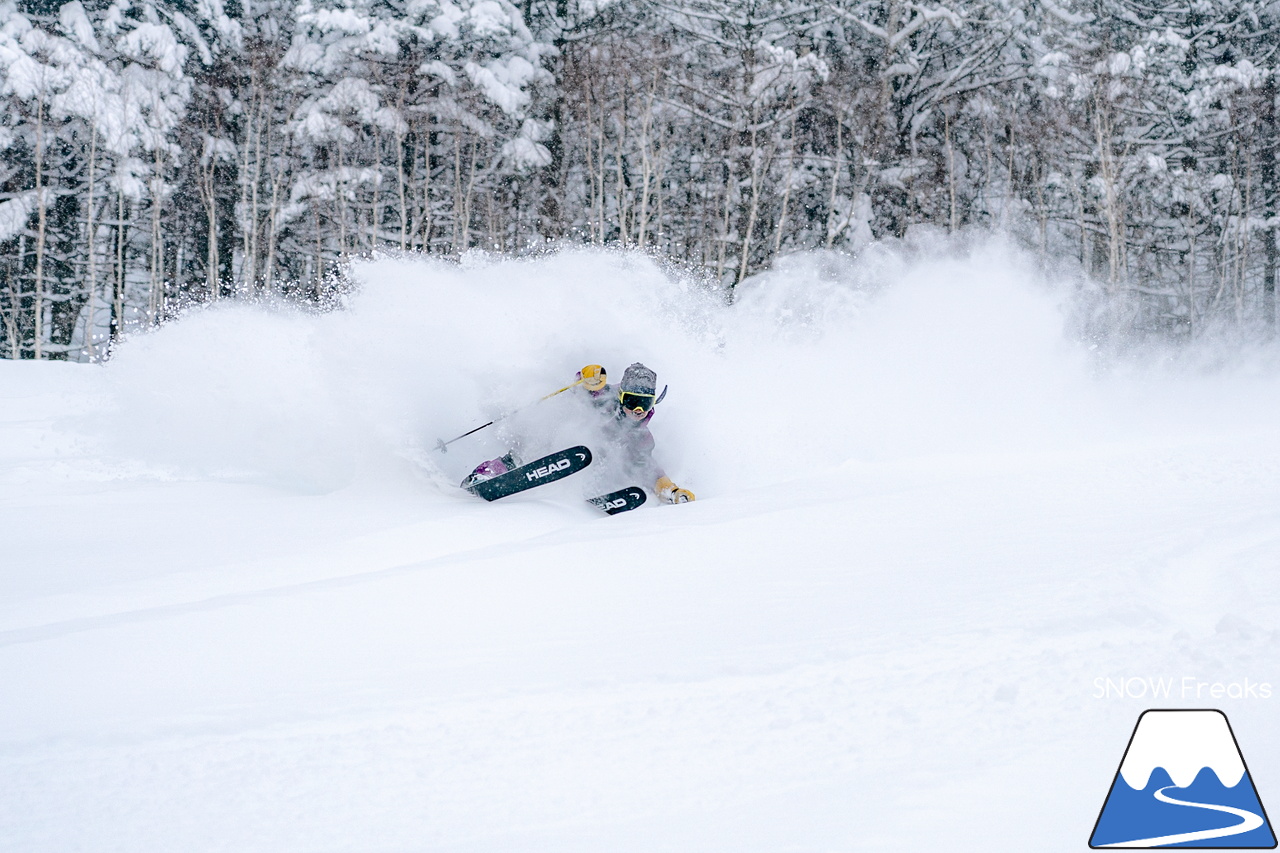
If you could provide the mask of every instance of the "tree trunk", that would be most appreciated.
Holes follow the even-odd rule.
[[[406,251],[408,244],[409,220],[408,206],[406,190],[406,178],[404,166],[405,151],[404,146],[404,132],[397,130],[395,140],[395,152],[397,171],[397,188],[399,205],[400,229],[400,252]],[[401,112],[404,107],[401,103]]]
[[[150,277],[150,289],[148,301],[148,324],[158,324],[163,301],[163,234],[161,224],[162,202],[164,193],[163,189],[162,170],[163,163],[160,148],[156,149],[154,160],[155,172],[151,179],[152,193],[152,207],[151,240],[149,263]]]
[[[33,314],[34,335],[33,346],[34,359],[39,360],[43,357],[44,271],[44,263],[46,239],[47,209],[46,195],[43,184],[43,101],[37,103],[36,139],[35,150],[35,178],[38,216]]]
[[[114,345],[122,335],[124,318],[123,319],[125,282],[124,259],[125,227],[125,210],[123,185],[117,191],[117,218],[116,265],[110,328],[110,345]]]
[[[219,276],[220,261],[215,173],[216,169],[212,154],[208,163],[202,166],[201,179],[202,194],[204,198],[207,228],[206,246],[207,250],[206,257],[207,283],[210,290],[211,299],[216,300],[220,297],[221,284]]]
[[[1263,232],[1264,249],[1263,318],[1268,327],[1274,329],[1276,322],[1276,297],[1277,251],[1276,238],[1277,196],[1276,149],[1278,133],[1276,114],[1276,71],[1267,74],[1262,93],[1263,100],[1262,111],[1261,187],[1263,198],[1264,215],[1266,224]]]
[[[87,313],[84,336],[84,342],[88,360],[93,363],[95,356],[94,336],[96,323],[96,298],[97,294],[96,279],[96,250],[95,246],[96,226],[94,219],[95,210],[96,166],[96,144],[97,134],[95,125],[91,131],[86,228],[88,279]]]
[[[830,196],[827,210],[825,247],[830,251],[837,235],[833,227],[840,179],[843,168],[843,109],[838,109],[835,116],[836,124],[836,143]]]

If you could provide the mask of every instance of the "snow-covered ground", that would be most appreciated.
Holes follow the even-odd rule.
[[[127,344],[107,366],[0,362],[0,849],[7,851],[648,851],[1083,850],[1139,712],[1148,707],[1221,707],[1230,717],[1263,803],[1280,803],[1280,500],[1280,369],[1260,356],[1215,369],[1154,362],[1107,367],[1067,333],[1057,292],[1017,256],[989,247],[963,259],[797,259],[748,283],[729,309],[635,256],[570,254],[528,261],[376,261],[357,268],[363,286],[344,311],[318,316],[239,306],[211,308]],[[590,473],[490,506],[454,488],[464,472],[514,439],[549,448],[582,427],[581,401],[566,393],[438,454],[431,445],[569,382],[580,365],[601,361],[615,376],[640,359],[672,387],[653,425],[662,462],[699,501],[603,518],[581,502]],[[1096,678],[1174,678],[1171,698],[1099,698]],[[1273,699],[1182,696],[1183,680],[1272,685]]]

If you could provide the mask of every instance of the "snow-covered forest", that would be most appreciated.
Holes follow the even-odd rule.
[[[0,0],[0,350],[8,358],[97,360],[121,333],[158,323],[189,302],[279,294],[322,302],[340,284],[347,259],[387,249],[456,257],[470,250],[524,252],[564,243],[620,245],[661,253],[720,283],[731,300],[735,285],[782,254],[816,248],[850,251],[920,229],[1005,231],[1050,262],[1072,264],[1094,285],[1111,327],[1189,336],[1214,323],[1263,328],[1272,322],[1276,268],[1276,75],[1280,3],[1273,0],[1061,0],[834,0],[518,0]]]

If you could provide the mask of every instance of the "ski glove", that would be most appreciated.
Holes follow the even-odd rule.
[[[691,502],[695,500],[695,495],[689,490],[677,487],[671,479],[666,476],[659,478],[655,486],[659,499],[666,503],[673,504]]]
[[[577,377],[588,390],[595,392],[602,390],[605,386],[607,381],[606,369],[602,366],[597,364],[591,364],[583,367],[579,372]]]

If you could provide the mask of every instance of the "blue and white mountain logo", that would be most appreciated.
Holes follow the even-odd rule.
[[[1147,710],[1140,716],[1091,837],[1090,848],[1159,848],[1272,849],[1278,844],[1225,714],[1217,710]]]

